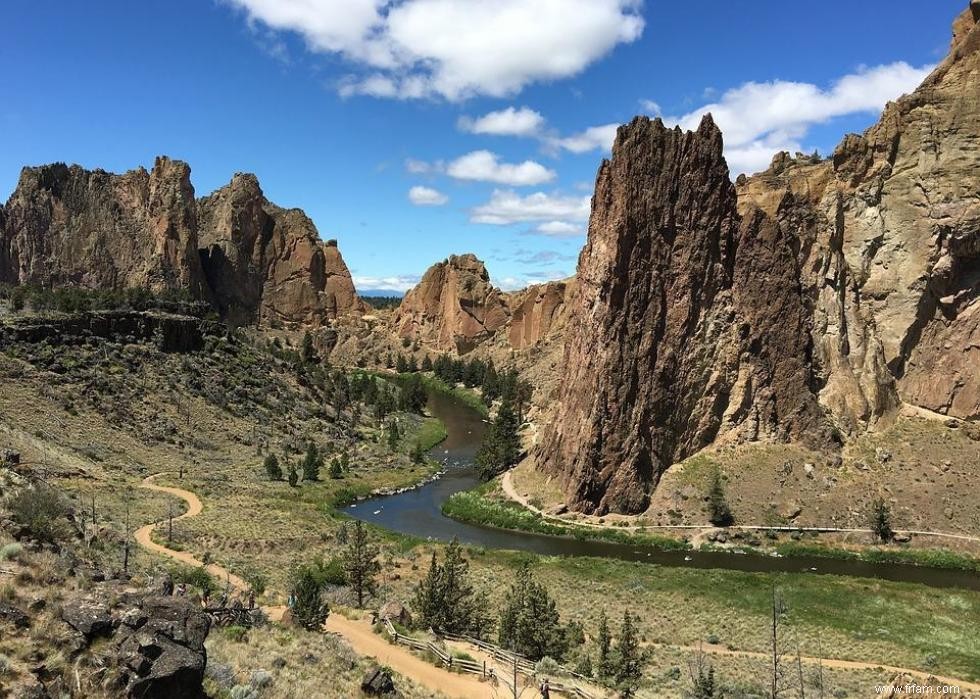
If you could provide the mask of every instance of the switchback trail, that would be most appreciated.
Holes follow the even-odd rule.
[[[375,658],[380,663],[430,689],[456,699],[496,699],[503,696],[504,687],[496,688],[471,676],[453,673],[427,662],[404,647],[391,644],[373,631],[369,623],[362,621],[354,621],[335,613],[328,617],[325,629],[343,637],[359,655]],[[980,684],[954,678],[940,676],[918,670],[877,663],[810,657],[802,657],[802,661],[809,664],[822,663],[825,667],[844,670],[884,670],[889,673],[904,674],[923,680],[931,678],[943,684],[959,686],[960,691],[980,692]],[[142,526],[134,535],[138,544],[148,550],[192,566],[202,566],[202,562],[186,552],[174,550],[152,541],[151,534],[162,521]],[[148,476],[141,484],[142,488],[175,496],[185,501],[189,509],[174,520],[197,516],[203,509],[203,503],[195,493],[180,488],[156,485],[153,480],[162,474]],[[714,655],[762,659],[770,658],[769,654],[762,652],[730,650],[725,647],[705,644],[701,650]],[[218,564],[208,564],[206,570],[218,579],[228,581],[233,587],[243,590],[247,588],[246,582]],[[694,653],[698,649],[694,646],[648,644],[653,647],[669,648]],[[283,609],[279,607],[265,608],[272,620],[281,618]],[[517,495],[508,481],[508,488]]]
[[[343,637],[359,655],[369,657],[433,691],[454,699],[496,699],[503,696],[498,689],[471,676],[453,673],[429,663],[403,647],[392,644],[374,632],[369,624],[350,620],[334,612],[327,619],[325,629]],[[189,553],[168,548],[152,540],[152,533],[162,521],[141,527],[134,534],[137,543],[145,549],[195,567],[204,564]],[[195,493],[179,488],[156,485],[153,480],[163,474],[148,476],[141,484],[142,488],[175,496],[185,501],[188,510],[174,520],[197,516],[203,509],[203,503]],[[246,582],[218,564],[210,564],[205,567],[215,578],[229,582],[232,587],[242,590],[247,588]],[[283,608],[266,608],[271,619],[281,619]]]

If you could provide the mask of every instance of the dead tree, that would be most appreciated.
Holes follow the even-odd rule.
[[[770,644],[771,648],[770,685],[770,699],[779,699],[786,696],[786,692],[790,689],[791,681],[789,669],[784,662],[784,657],[787,653],[784,644],[782,627],[787,610],[784,600],[774,586],[772,590],[771,625]]]

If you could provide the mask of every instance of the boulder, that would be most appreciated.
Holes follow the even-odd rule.
[[[17,629],[23,629],[30,626],[30,618],[27,613],[15,606],[6,603],[0,602],[0,623],[5,623],[10,625]]]
[[[413,620],[412,616],[406,607],[398,601],[392,601],[383,605],[379,611],[378,616],[380,620],[389,620],[406,627],[411,627]]]
[[[112,635],[117,622],[113,617],[108,605],[102,601],[89,598],[80,598],[65,602],[62,608],[61,617],[66,623],[82,635],[88,642],[98,637],[107,637]]]
[[[362,679],[361,684],[361,689],[363,693],[369,696],[383,697],[387,699],[395,699],[402,696],[396,689],[390,672],[378,666],[373,666],[367,670]]]

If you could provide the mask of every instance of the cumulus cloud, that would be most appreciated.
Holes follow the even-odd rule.
[[[478,150],[465,155],[451,162],[446,169],[447,174],[455,179],[488,182],[513,186],[528,186],[541,184],[553,180],[556,176],[555,172],[534,161],[529,160],[516,164],[500,162],[497,155],[487,150]]]
[[[588,128],[579,133],[552,141],[553,145],[576,154],[580,154],[595,150],[610,150],[614,141],[619,124],[617,122]]]
[[[245,12],[250,22],[301,35],[311,50],[344,57],[352,69],[352,75],[338,86],[343,95],[367,94],[378,97],[417,98],[438,96],[455,101],[479,94],[500,97],[516,93],[532,82],[572,77],[622,43],[634,42],[645,28],[639,0],[376,0],[224,0]]]
[[[409,200],[414,204],[418,206],[440,206],[446,204],[449,200],[448,196],[437,190],[423,186],[413,186],[409,191],[408,196]]]
[[[538,134],[545,124],[545,119],[540,113],[527,107],[516,108],[510,107],[502,110],[494,111],[477,118],[463,116],[458,121],[458,128],[463,131],[476,134],[492,135],[533,136]]]
[[[512,190],[494,190],[489,201],[472,209],[470,218],[470,222],[497,225],[506,225],[524,222],[543,222],[551,224],[558,222],[583,222],[588,219],[590,212],[590,197],[571,197],[541,192],[523,196]]]
[[[733,173],[753,172],[766,168],[775,152],[804,150],[802,143],[813,126],[841,116],[860,113],[877,113],[890,101],[914,89],[934,67],[929,65],[916,68],[903,61],[859,70],[843,77],[825,89],[813,84],[789,81],[749,82],[725,92],[717,100],[681,116],[663,116],[664,123],[695,130],[705,114],[710,113],[724,134],[726,158]],[[575,153],[610,149],[615,138],[617,124],[604,124],[551,142],[553,146]],[[641,104],[652,116],[660,115],[660,106],[646,99]]]
[[[360,276],[354,275],[353,280],[356,289],[361,293],[374,290],[393,291],[404,293],[411,289],[419,282],[420,278],[418,275],[399,275],[379,277],[371,276]]]
[[[934,67],[929,65],[916,68],[903,61],[869,68],[863,68],[838,80],[825,90],[810,83],[779,81],[763,83],[751,82],[727,91],[717,100],[680,117],[665,119],[686,129],[696,128],[702,117],[709,112],[723,132],[726,144],[726,157],[733,172],[750,172],[765,169],[775,152],[782,150],[797,151],[812,125],[850,114],[879,112],[889,100],[893,100],[917,87]]]

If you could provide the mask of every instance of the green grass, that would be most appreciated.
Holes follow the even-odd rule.
[[[422,423],[418,431],[413,436],[412,442],[419,442],[424,450],[428,450],[434,447],[446,439],[448,435],[446,428],[443,422],[436,418],[426,418]]]
[[[603,541],[649,547],[668,551],[690,549],[690,544],[680,540],[645,534],[631,534],[613,529],[588,528],[571,525],[567,526],[553,523],[517,503],[492,499],[488,495],[493,486],[489,482],[473,490],[454,494],[442,506],[443,514],[455,520],[486,526],[587,540]]]
[[[937,549],[889,549],[878,547],[857,551],[818,545],[789,542],[776,547],[777,552],[785,556],[805,556],[829,558],[840,560],[857,560],[872,563],[902,564],[936,568],[959,570],[970,572],[980,572],[980,560],[954,552]]]

